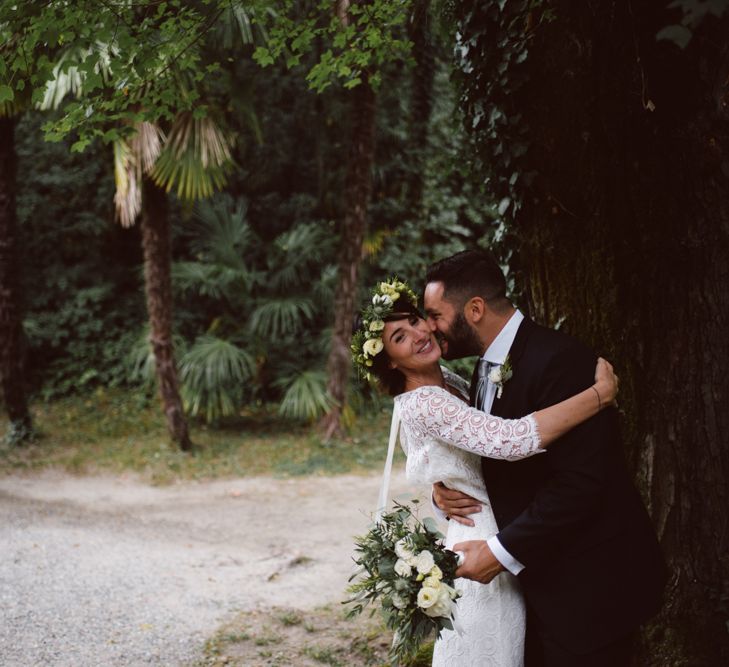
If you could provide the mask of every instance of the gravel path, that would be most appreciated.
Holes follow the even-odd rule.
[[[351,568],[352,536],[364,532],[377,497],[380,475],[287,479],[258,478],[182,484],[160,488],[147,486],[131,478],[73,477],[50,472],[39,476],[0,478],[0,666],[66,665],[74,667],[104,665],[190,665],[201,657],[203,643],[232,613],[279,605],[305,609],[340,600]],[[393,479],[394,494],[407,498],[416,495],[398,472]]]

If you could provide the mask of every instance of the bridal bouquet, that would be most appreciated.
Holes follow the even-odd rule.
[[[460,595],[453,587],[458,561],[458,555],[442,546],[443,535],[439,532],[433,519],[418,520],[407,505],[396,504],[394,511],[383,515],[380,521],[366,535],[356,538],[356,555],[354,559],[359,568],[349,581],[358,580],[347,588],[352,597],[347,603],[353,604],[347,616],[358,615],[370,603],[379,602],[388,627],[395,632],[390,658],[395,665],[415,655],[422,641],[434,630],[438,635],[444,627],[451,630],[456,598]]]

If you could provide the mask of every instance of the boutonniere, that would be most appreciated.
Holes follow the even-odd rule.
[[[489,373],[489,379],[497,388],[496,398],[500,399],[502,395],[505,383],[512,377],[513,372],[509,356],[507,355],[502,365],[494,367]]]

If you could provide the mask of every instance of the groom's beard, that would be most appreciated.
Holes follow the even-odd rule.
[[[458,313],[455,318],[448,334],[440,333],[440,339],[445,341],[445,346],[441,344],[443,358],[447,360],[456,359],[472,356],[477,356],[481,354],[482,343],[476,333],[466,320],[462,313]]]

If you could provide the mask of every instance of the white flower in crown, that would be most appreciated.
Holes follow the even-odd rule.
[[[392,302],[397,301],[400,297],[400,291],[406,286],[402,283],[395,283],[381,282],[379,287],[383,295],[389,296]]]
[[[385,325],[384,321],[380,320],[375,320],[370,322],[367,329],[371,332],[378,332],[383,330]]]
[[[508,354],[502,365],[494,367],[489,373],[489,381],[497,387],[497,392],[496,396],[499,400],[502,395],[505,383],[512,377],[513,372]]]
[[[377,294],[372,297],[372,302],[373,306],[378,307],[389,307],[393,305],[394,300],[390,294]],[[399,297],[399,295],[396,296]]]
[[[371,357],[375,356],[383,349],[384,345],[381,338],[371,338],[373,339],[366,340],[363,346],[363,350],[365,354]]]

